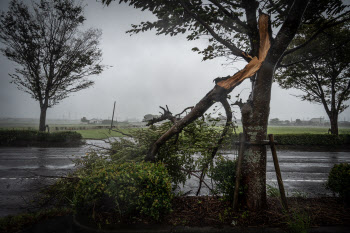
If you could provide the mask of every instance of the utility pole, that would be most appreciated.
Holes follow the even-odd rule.
[[[113,125],[114,116],[116,101],[114,101],[114,102],[113,112],[112,115],[111,128],[109,129],[112,129]]]

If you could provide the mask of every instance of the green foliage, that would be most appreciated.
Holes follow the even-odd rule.
[[[54,209],[45,210],[37,212],[31,213],[26,213],[20,214],[13,216],[8,216],[1,218],[0,219],[0,232],[6,233],[10,233],[19,232],[24,229],[24,228],[39,222],[41,220],[46,219],[50,217],[61,216],[69,214],[72,212],[71,209],[63,208],[52,208]]]
[[[211,161],[213,150],[217,145],[217,141],[223,129],[216,127],[217,119],[213,119],[208,123],[201,119],[199,119],[185,127],[183,131],[174,137],[170,139],[160,148],[156,160],[165,164],[166,164],[169,173],[172,178],[172,182],[176,185],[180,183],[184,183],[189,175],[188,171],[202,169],[204,165],[208,163],[212,167],[212,161]],[[112,143],[110,155],[111,159],[116,162],[133,161],[141,161],[146,156],[151,144],[167,131],[173,124],[169,122],[165,122],[159,126],[152,126],[148,129],[140,129],[130,132],[129,133],[132,138],[121,138]],[[232,130],[227,135],[223,144],[228,144],[233,133]],[[197,156],[195,159],[193,155]]]
[[[340,197],[348,204],[350,204],[350,164],[346,163],[342,163],[340,164],[336,164],[331,170],[329,174],[327,184],[326,182],[326,187],[331,190],[335,193],[339,194]]]
[[[276,74],[276,78],[281,87],[286,89],[293,88],[299,89],[303,92],[299,97],[303,100],[323,105],[331,123],[332,134],[337,134],[337,123],[339,114],[349,107],[346,103],[350,98],[350,81],[349,77],[350,71],[350,49],[347,42],[350,35],[349,24],[350,23],[346,22],[327,29],[314,40],[302,49],[285,57],[282,63],[287,64],[286,66],[281,66]],[[294,47],[299,46],[309,41],[309,39],[319,27],[314,25],[305,25],[300,28],[301,34],[295,38],[293,43],[289,46]]]
[[[210,179],[211,177],[215,183],[216,189],[217,192],[223,194],[224,199],[228,201],[233,202],[234,200],[234,195],[236,176],[236,161],[223,158],[218,158],[215,166],[211,168],[209,175]]]
[[[56,143],[60,145],[78,145],[82,144],[82,137],[79,133],[72,131],[64,131],[51,133],[43,132],[32,130],[0,130],[0,146],[15,146],[26,145],[24,146],[31,145],[48,145]]]
[[[268,184],[266,185],[267,191],[267,195],[271,197],[280,197],[280,193],[278,188],[277,188],[275,183],[273,186]]]
[[[139,162],[141,163],[130,162],[118,164],[111,162],[105,162],[100,168],[95,167],[83,175],[81,173],[79,181],[75,184],[74,194],[71,203],[74,209],[79,213],[83,213],[92,212],[93,216],[95,211],[100,212],[106,211],[112,213],[116,213],[116,216],[120,216],[119,222],[131,217],[136,214],[140,214],[158,221],[162,216],[171,210],[171,201],[173,196],[171,192],[171,180],[164,165],[160,163],[155,163]]]
[[[111,131],[108,129],[92,129],[86,128],[88,129],[80,130],[76,130],[76,132],[80,133],[84,139],[107,139],[111,137],[124,137],[124,135],[120,133],[115,131]],[[119,128],[119,132],[120,131],[127,134],[131,131],[133,131],[133,129],[131,128]]]
[[[291,194],[292,197],[301,198],[308,198],[308,193],[298,190],[294,190]]]
[[[202,55],[204,60],[211,59],[218,57],[228,57],[230,62],[235,61],[236,56],[243,57],[239,51],[245,51],[253,56],[258,56],[258,51],[259,37],[256,30],[251,29],[249,25],[256,23],[255,18],[250,21],[245,20],[244,15],[258,15],[258,9],[271,15],[271,22],[272,30],[277,33],[288,16],[286,9],[291,9],[290,1],[278,1],[272,4],[265,4],[263,0],[251,2],[247,1],[165,1],[143,0],[123,0],[119,1],[111,0],[102,0],[102,3],[108,5],[114,2],[125,3],[142,11],[147,10],[155,16],[153,21],[141,22],[133,26],[127,33],[136,34],[150,30],[154,30],[157,35],[163,34],[173,36],[186,33],[186,37],[188,41],[203,39],[208,40],[208,47],[194,47],[192,50]],[[312,1],[308,6],[303,15],[303,22],[308,24],[315,23],[319,26],[323,26],[323,23],[331,21],[343,11],[346,6],[338,0],[320,1]],[[282,33],[291,26],[291,25],[282,28]],[[302,7],[296,8],[304,11]]]
[[[286,223],[288,228],[288,232],[293,233],[307,233],[309,228],[311,224],[310,216],[305,212],[300,212],[293,210],[289,213],[286,213],[287,217],[287,221]]]
[[[327,146],[334,146],[338,145],[349,144],[350,142],[350,135],[341,135],[317,134],[278,134],[274,135],[275,140],[277,141],[279,145],[303,145],[310,146],[314,145]]]

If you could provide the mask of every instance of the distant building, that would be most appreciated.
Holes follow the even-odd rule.
[[[310,124],[315,125],[324,125],[325,121],[323,117],[319,117],[321,118],[312,118],[309,120]]]
[[[112,122],[112,120],[102,120],[102,124],[106,124],[110,125]],[[114,123],[116,123],[115,120]]]
[[[102,120],[100,119],[94,118],[90,120],[89,119],[89,124],[102,124]]]

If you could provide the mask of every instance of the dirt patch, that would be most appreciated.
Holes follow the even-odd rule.
[[[165,217],[165,223],[172,225],[196,226],[200,227],[209,226],[214,226],[218,227],[227,225],[265,227],[285,227],[289,217],[293,214],[303,215],[309,217],[311,226],[344,225],[350,225],[350,208],[344,206],[343,202],[337,198],[288,198],[288,202],[290,210],[289,214],[283,210],[280,201],[276,198],[269,198],[267,210],[258,212],[250,212],[243,209],[237,212],[233,211],[229,203],[222,201],[216,197],[185,197],[181,198],[175,198],[173,202],[173,212]]]

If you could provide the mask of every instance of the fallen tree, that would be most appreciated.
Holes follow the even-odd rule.
[[[218,82],[212,90],[207,93],[205,97],[200,100],[191,111],[190,113],[180,120],[174,122],[174,126],[170,129],[155,142],[151,147],[145,159],[147,161],[155,161],[157,153],[159,149],[168,139],[181,131],[185,127],[192,122],[203,115],[213,104],[217,102],[224,101],[229,93],[238,85],[244,80],[251,77],[258,71],[266,57],[267,54],[270,47],[270,41],[269,37],[268,28],[269,16],[265,14],[261,14],[259,18],[260,46],[259,53],[259,57],[250,58],[251,60],[245,67],[245,68],[238,72],[234,75]]]
[[[258,210],[266,207],[266,148],[258,143],[266,139],[267,128],[270,108],[271,90],[274,71],[284,56],[299,50],[312,41],[325,30],[349,19],[349,12],[341,1],[334,0],[328,1],[309,0],[279,1],[263,1],[249,0],[241,1],[211,0],[206,1],[188,0],[173,1],[169,0],[152,1],[148,0],[120,0],[136,8],[150,11],[158,18],[153,22],[142,22],[138,25],[133,25],[129,33],[137,33],[153,29],[157,29],[157,34],[168,34],[172,36],[187,32],[187,40],[195,40],[205,36],[209,36],[209,46],[201,51],[197,48],[192,49],[203,55],[203,60],[211,59],[222,56],[232,59],[240,58],[248,62],[247,66],[241,71],[230,77],[215,79],[216,84],[214,88],[194,106],[190,113],[182,119],[173,118],[174,125],[154,142],[147,153],[146,160],[153,161],[157,159],[157,154],[165,143],[170,140],[189,124],[204,114],[206,110],[216,102],[222,101],[240,83],[247,78],[251,78],[252,84],[252,92],[246,103],[238,103],[241,109],[243,129],[247,141],[255,143],[246,147],[244,154],[243,165],[242,184],[245,188],[243,203],[251,210]],[[303,23],[317,25],[317,29],[304,44],[288,49],[288,46],[298,32],[299,25]],[[273,16],[273,20],[270,24],[269,15],[262,13],[260,8]],[[113,0],[103,0],[102,2],[108,5]],[[257,23],[257,11],[261,12]],[[272,33],[272,27],[275,27],[275,37]]]

